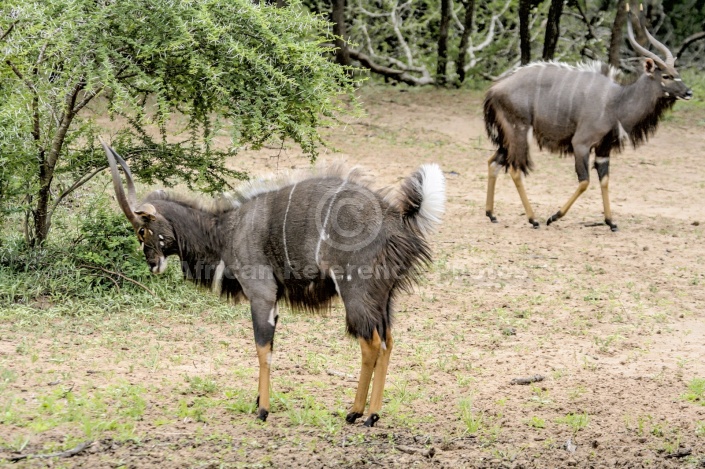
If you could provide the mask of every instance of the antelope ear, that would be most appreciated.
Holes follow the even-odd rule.
[[[145,222],[152,221],[156,219],[157,212],[155,207],[152,204],[146,203],[136,209],[134,213],[141,218]]]
[[[652,76],[654,71],[656,70],[656,65],[653,59],[649,58],[645,58],[643,66],[644,66],[644,70],[647,75]]]

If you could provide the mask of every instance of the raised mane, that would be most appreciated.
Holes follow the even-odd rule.
[[[520,67],[518,67],[499,77],[496,81],[500,81],[503,79],[513,75],[521,70],[532,68],[543,68],[552,66],[570,71],[580,71],[597,73],[607,77],[616,83],[621,84],[629,84],[624,81],[629,82],[630,78],[626,77],[621,71],[603,62],[595,60],[582,62],[575,64],[570,64],[563,62],[550,60],[552,61],[536,61]]]
[[[276,191],[288,186],[310,179],[325,178],[332,178],[343,179],[362,186],[374,191],[372,177],[362,169],[356,166],[349,166],[342,162],[335,162],[330,164],[324,164],[313,167],[273,174],[244,182],[234,189],[212,198],[187,195],[176,192],[161,190],[154,191],[146,196],[145,202],[152,202],[158,200],[170,201],[189,208],[217,215],[229,212],[239,207],[246,202],[263,194]],[[377,191],[384,195],[389,191],[385,188]]]

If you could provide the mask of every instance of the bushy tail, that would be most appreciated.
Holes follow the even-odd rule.
[[[445,210],[445,178],[438,164],[425,164],[403,181],[400,191],[399,207],[406,222],[416,231],[425,236],[435,231],[436,227],[440,224],[442,216]]]

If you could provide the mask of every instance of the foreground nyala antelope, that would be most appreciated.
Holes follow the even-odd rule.
[[[553,62],[540,62],[527,65],[493,84],[487,93],[484,105],[484,116],[487,133],[498,149],[488,162],[489,170],[486,204],[486,214],[492,222],[497,222],[493,212],[496,179],[501,169],[508,170],[516,186],[529,221],[535,229],[539,227],[524,188],[523,177],[532,169],[528,141],[532,132],[540,147],[564,154],[573,153],[579,184],[577,190],[561,208],[547,220],[547,225],[563,217],[589,184],[589,157],[591,150],[595,150],[595,166],[601,185],[605,222],[615,232],[618,226],[613,222],[608,193],[610,152],[621,150],[627,138],[635,148],[655,132],[660,118],[678,99],[689,100],[693,93],[682,81],[675,67],[675,59],[668,48],[651,36],[644,26],[644,33],[650,42],[665,54],[665,61],[636,42],[630,17],[627,21],[628,37],[634,49],[644,57],[643,72],[633,83],[619,83],[616,70],[599,62],[574,66]]]
[[[363,416],[371,380],[374,374],[367,426],[373,426],[379,417],[385,380],[392,347],[392,303],[399,291],[408,291],[421,266],[430,261],[431,253],[426,237],[439,225],[445,202],[445,178],[436,164],[424,165],[404,180],[398,193],[372,191],[359,170],[333,167],[275,181],[251,183],[238,192],[221,197],[206,204],[160,191],[151,192],[141,204],[137,204],[132,178],[126,162],[101,140],[109,161],[115,192],[120,206],[133,226],[152,272],[164,273],[169,255],[179,256],[185,277],[232,299],[245,298],[250,302],[259,367],[258,419],[266,420],[270,406],[270,368],[275,330],[278,318],[278,302],[283,299],[295,307],[311,310],[326,308],[337,294],[345,306],[347,332],[360,340],[362,363],[356,397],[346,419],[350,423]],[[123,167],[128,191],[126,198],[115,160]]]

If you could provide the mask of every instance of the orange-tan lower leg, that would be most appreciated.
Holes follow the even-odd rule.
[[[386,340],[380,348],[379,357],[375,366],[369,410],[370,415],[368,419],[365,423],[366,426],[373,426],[379,418],[378,414],[382,406],[383,393],[388,369],[389,362],[393,346],[393,341],[391,331],[387,329],[387,336]]]
[[[270,371],[272,356],[272,348],[271,343],[263,347],[257,346],[257,352],[259,363],[258,410],[258,418],[263,421],[266,421],[269,412],[270,404]]]
[[[565,204],[561,208],[557,213],[553,215],[547,220],[547,224],[549,225],[553,222],[565,216],[574,203],[585,191],[589,185],[589,180],[583,180],[585,181],[580,181],[579,185],[575,192]]]
[[[608,188],[609,184],[609,175],[603,177],[600,181],[604,211],[605,223],[610,227],[612,231],[618,231],[617,225],[612,222],[612,214],[610,204]]]
[[[497,177],[500,169],[500,166],[495,162],[496,154],[488,159],[488,180],[486,202],[486,216],[494,223],[498,222],[493,214],[495,190]]]
[[[534,213],[530,203],[527,196],[523,182],[523,175],[521,171],[514,168],[510,168],[510,174],[513,180],[518,192],[525,210],[526,215],[529,221],[534,228],[539,228],[539,223],[535,219]]]
[[[346,418],[349,423],[354,423],[356,419],[363,415],[369,389],[369,387],[373,372],[379,356],[381,345],[381,341],[379,335],[375,329],[372,339],[368,340],[361,338],[359,340],[361,348],[362,360],[360,375],[355,400],[351,409]]]

